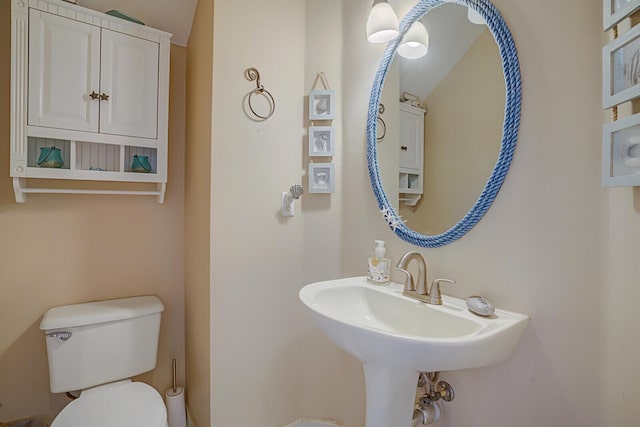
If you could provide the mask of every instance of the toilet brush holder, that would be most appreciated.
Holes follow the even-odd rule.
[[[165,392],[165,398],[167,410],[168,423],[169,427],[186,427],[186,412],[184,388],[176,385],[176,359],[172,359],[172,387]]]

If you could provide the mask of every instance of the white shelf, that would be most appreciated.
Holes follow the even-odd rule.
[[[146,196],[155,196],[158,203],[164,203],[164,198],[166,190],[166,183],[157,183],[155,191],[151,190],[110,190],[88,189],[84,189],[33,187],[27,187],[27,178],[13,178],[13,184],[15,196],[18,203],[25,203],[27,199],[27,194],[83,194],[106,195],[123,195]]]
[[[157,172],[157,149],[153,148],[114,144],[102,144],[79,141],[60,140],[48,138],[36,138],[30,137],[28,139],[26,172],[19,177],[28,178],[103,181],[148,182],[166,182],[165,176]],[[39,167],[37,164],[40,148],[55,146],[60,149],[64,164],[61,168],[55,168]],[[150,173],[131,172],[131,166],[135,154],[149,157],[152,168]]]
[[[402,193],[402,191],[398,200],[408,206],[416,206],[422,196],[422,194],[412,194]]]

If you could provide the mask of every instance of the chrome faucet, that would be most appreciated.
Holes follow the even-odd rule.
[[[455,280],[445,279],[438,279],[434,280],[429,290],[427,288],[427,268],[425,259],[421,254],[415,251],[411,251],[403,255],[396,265],[395,269],[401,271],[406,274],[403,295],[429,304],[442,305],[442,298],[440,288],[440,283],[455,283]],[[418,273],[417,282],[412,273],[408,271],[409,263],[414,259],[418,264]]]

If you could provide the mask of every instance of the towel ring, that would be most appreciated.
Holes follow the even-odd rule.
[[[249,108],[253,115],[263,121],[268,119],[274,114],[275,110],[275,100],[271,94],[263,86],[260,81],[260,75],[257,69],[252,67],[245,70],[245,76],[247,80],[252,81],[256,80],[256,89],[252,90],[248,95],[248,100],[247,100]],[[260,95],[267,99],[269,106],[269,110],[268,114],[264,115],[257,113],[252,104],[252,97],[255,95]]]

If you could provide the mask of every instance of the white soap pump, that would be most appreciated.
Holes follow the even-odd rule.
[[[390,259],[386,257],[386,253],[385,242],[381,240],[375,240],[376,246],[374,252],[375,255],[368,260],[368,280],[377,284],[385,284],[389,282],[390,278]]]

